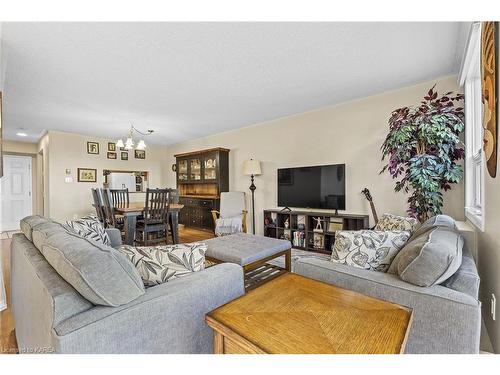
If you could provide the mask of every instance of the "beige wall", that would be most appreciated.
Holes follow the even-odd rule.
[[[484,232],[478,231],[478,263],[481,280],[481,300],[483,304],[483,316],[495,353],[500,353],[500,245],[500,165],[497,169],[497,178],[491,178],[486,170],[485,173],[485,228]],[[496,310],[496,320],[493,321],[490,314],[490,297],[493,292],[497,298]],[[500,41],[497,39],[497,50],[500,51]]]
[[[148,145],[145,160],[134,159],[133,154],[129,152],[129,161],[107,159],[107,142],[116,141],[101,138],[84,136],[78,134],[49,131],[45,142],[48,142],[48,171],[47,169],[49,193],[48,216],[59,221],[71,219],[75,216],[79,217],[93,211],[92,204],[91,187],[103,187],[103,169],[148,171],[150,173],[149,184],[151,188],[165,186],[165,179],[164,175],[166,155],[166,150],[165,146]],[[77,182],[77,168],[92,168],[97,169],[97,183],[91,183]],[[97,141],[100,145],[100,151],[99,155],[86,154],[87,141]],[[65,183],[65,169],[70,169],[73,182]],[[131,194],[131,200],[144,199],[144,194],[136,193]]]
[[[249,177],[242,174],[243,161],[250,158],[262,160],[262,175],[256,178],[256,233],[262,233],[262,209],[277,207],[276,169],[283,167],[346,163],[346,211],[350,213],[370,214],[369,204],[360,192],[365,186],[371,190],[378,213],[388,212],[399,214],[405,214],[407,195],[393,193],[394,182],[388,174],[378,175],[382,166],[380,146],[388,131],[388,118],[393,110],[403,106],[418,105],[422,97],[436,81],[439,92],[458,90],[456,77],[452,76],[395,91],[388,92],[374,96],[256,125],[178,144],[168,147],[168,166],[175,162],[174,154],[189,151],[220,146],[231,149],[230,156],[230,189],[249,192],[248,187],[250,183]],[[444,211],[459,220],[464,220],[464,188],[461,182],[445,195]],[[175,186],[175,174],[167,167],[167,185]],[[250,202],[247,195],[247,206],[250,210]]]
[[[7,141],[3,141],[3,151],[7,153],[22,154],[32,154],[36,155],[37,153],[37,144],[35,143],[21,142]]]
[[[37,181],[39,177],[38,172],[37,149],[37,144],[35,143],[22,142],[8,141],[3,141],[2,145],[4,154],[21,155],[30,156],[32,159],[32,212],[35,214],[39,214],[43,212],[40,209],[41,196],[40,193],[39,185]]]

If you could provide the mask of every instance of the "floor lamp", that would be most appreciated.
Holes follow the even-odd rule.
[[[252,233],[255,234],[255,217],[254,194],[255,189],[256,191],[256,187],[254,184],[254,176],[262,174],[261,173],[260,161],[252,159],[244,161],[243,170],[244,175],[251,175],[251,184],[249,188],[251,190],[252,198]]]

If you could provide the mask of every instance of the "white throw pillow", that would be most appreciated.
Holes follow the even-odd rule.
[[[128,245],[123,245],[118,248],[134,265],[140,274],[143,281],[146,286],[152,286],[166,282],[172,279],[176,279],[194,272],[200,271],[205,268],[205,253],[208,246],[204,243],[190,243],[188,244],[182,244],[158,246],[135,247]]]
[[[394,215],[392,214],[384,213],[381,218],[375,226],[374,230],[381,231],[407,231],[414,232],[418,228],[419,224],[418,220],[414,218]]]
[[[91,214],[80,219],[70,221],[66,221],[62,226],[67,230],[75,233],[86,239],[92,240],[98,243],[110,246],[111,242],[110,238],[102,224],[95,215]]]
[[[411,234],[409,231],[383,231],[362,230],[358,231],[337,231],[334,245],[332,252],[331,261],[363,269],[383,272],[387,271],[393,259],[399,251],[407,242]]]

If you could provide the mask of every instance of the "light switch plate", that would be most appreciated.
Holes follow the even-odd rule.
[[[493,322],[494,321],[496,320],[496,298],[494,294],[491,294],[491,311],[490,311]]]

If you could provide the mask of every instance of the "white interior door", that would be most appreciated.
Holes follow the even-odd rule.
[[[0,231],[7,231],[19,229],[19,221],[24,217],[32,214],[32,159],[28,156],[22,156],[4,155],[3,159],[4,169],[4,175],[0,180]]]

